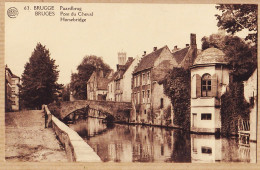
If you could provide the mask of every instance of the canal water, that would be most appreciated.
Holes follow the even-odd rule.
[[[78,121],[74,124],[68,125],[74,130],[89,144],[104,162],[184,162],[188,163],[193,162],[205,163],[222,162],[248,162],[256,163],[256,143],[248,143],[239,141],[238,138],[217,138],[213,135],[200,135],[185,133],[180,130],[146,126],[138,125],[109,124],[103,123],[101,119],[93,118],[86,118],[88,119]]]

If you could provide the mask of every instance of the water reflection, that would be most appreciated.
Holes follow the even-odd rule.
[[[240,145],[237,138],[228,139],[226,138],[217,138],[213,135],[198,135],[185,133],[180,130],[175,130],[156,127],[143,126],[139,125],[135,126],[131,125],[118,125],[120,124],[109,125],[102,123],[102,120],[94,118],[87,118],[89,119],[80,121],[75,124],[70,125],[71,128],[78,132],[100,157],[105,163],[110,161],[115,162],[204,162],[202,163],[210,162],[256,162],[256,154],[252,154],[251,150],[255,148],[256,150],[256,144]]]

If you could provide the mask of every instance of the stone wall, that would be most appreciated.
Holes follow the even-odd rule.
[[[101,162],[100,158],[94,151],[78,134],[78,133],[73,130],[66,125],[54,116],[52,114],[51,118],[51,121],[52,127],[59,140],[64,147],[67,155],[68,160],[71,162]],[[44,109],[44,110],[46,114],[50,111],[45,104]]]
[[[89,108],[101,111],[102,112],[106,112],[113,116],[115,119],[115,121],[124,121],[128,122],[130,114],[131,108],[131,103],[129,102],[120,102],[108,101],[80,100],[76,100],[78,101],[62,102],[58,104],[56,103],[49,104],[48,107],[49,107],[51,112],[53,112],[54,110],[55,114],[54,115],[61,119],[65,118],[68,115],[72,112],[76,110],[80,109],[89,105]]]

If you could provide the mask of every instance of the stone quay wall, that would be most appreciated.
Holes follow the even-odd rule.
[[[73,130],[66,125],[58,119],[53,115],[51,113],[46,105],[43,106],[43,107],[45,114],[46,121],[45,123],[46,127],[50,126],[51,125],[55,133],[60,141],[64,147],[69,161],[74,162],[102,162],[100,158],[94,151],[78,134],[78,133]]]

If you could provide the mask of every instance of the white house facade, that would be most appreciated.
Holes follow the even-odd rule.
[[[224,94],[229,83],[229,71],[225,55],[221,50],[214,48],[208,48],[201,53],[197,58],[191,68],[191,121],[191,125],[190,130],[194,132],[200,132],[213,133],[220,132],[221,125],[220,102],[220,97]]]

